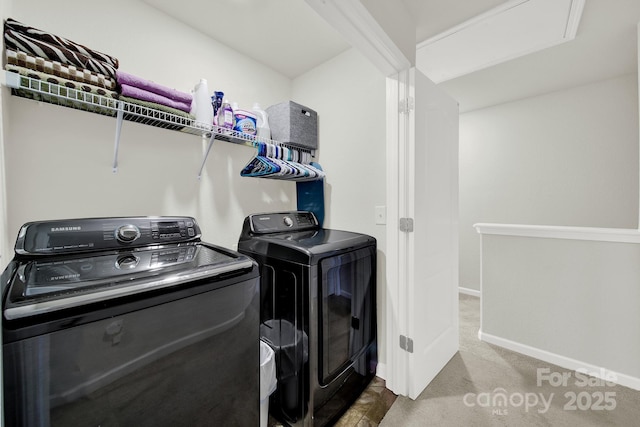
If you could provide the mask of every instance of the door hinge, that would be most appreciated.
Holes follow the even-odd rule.
[[[400,348],[410,353],[413,353],[413,340],[403,335],[400,335]]]
[[[399,112],[403,114],[409,113],[410,112],[414,110],[415,106],[415,102],[413,97],[408,97],[401,100],[400,99],[399,106]]]
[[[413,232],[414,230],[414,223],[413,218],[400,218],[399,221],[399,228],[401,232],[407,232],[405,233]]]

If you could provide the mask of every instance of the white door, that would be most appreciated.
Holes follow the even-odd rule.
[[[393,118],[397,111],[389,110],[390,128],[397,127],[397,150],[392,146],[388,149],[389,163],[396,162],[395,176],[391,178],[389,192],[397,187],[397,198],[389,201],[395,205],[390,210],[388,241],[393,241],[397,254],[389,271],[390,292],[387,316],[389,387],[395,392],[415,399],[424,389],[458,350],[458,104],[418,70],[410,69],[388,80],[388,97],[398,96],[399,114],[396,122]]]

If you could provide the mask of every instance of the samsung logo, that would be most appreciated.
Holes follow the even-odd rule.
[[[82,227],[80,226],[65,226],[63,227],[53,227],[51,228],[51,232],[56,232],[75,231],[81,231]]]
[[[68,275],[64,275],[54,276],[50,277],[50,281],[68,280],[72,279],[76,279],[80,277],[80,274],[66,274]]]

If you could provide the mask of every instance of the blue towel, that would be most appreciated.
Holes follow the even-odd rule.
[[[296,182],[297,198],[297,209],[303,211],[310,211],[314,213],[318,220],[320,227],[322,227],[325,213],[324,202],[324,179],[302,182]],[[311,161],[311,165],[320,170],[322,170],[321,166],[317,163]]]

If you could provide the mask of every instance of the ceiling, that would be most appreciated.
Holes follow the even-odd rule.
[[[637,72],[638,62],[638,51],[636,46],[637,32],[637,25],[640,20],[640,0],[586,0],[576,37],[571,41],[515,59],[445,82],[440,85],[460,103],[461,112],[538,95]]]
[[[141,0],[243,54],[248,56],[293,79],[347,50],[349,46],[339,34],[302,0],[179,0]]]
[[[461,111],[471,110],[635,72],[637,68],[637,24],[640,20],[640,0],[586,0],[576,36],[573,40],[440,83],[460,104]],[[345,51],[350,47],[336,31],[302,0],[218,0],[214,1],[194,0],[141,0],[161,11],[289,77],[294,78]],[[416,21],[416,39],[419,43],[508,2],[501,0],[401,0]]]
[[[416,67],[436,83],[451,80],[497,64],[573,40],[577,32],[585,0],[511,0],[503,4],[417,44],[416,49]]]

